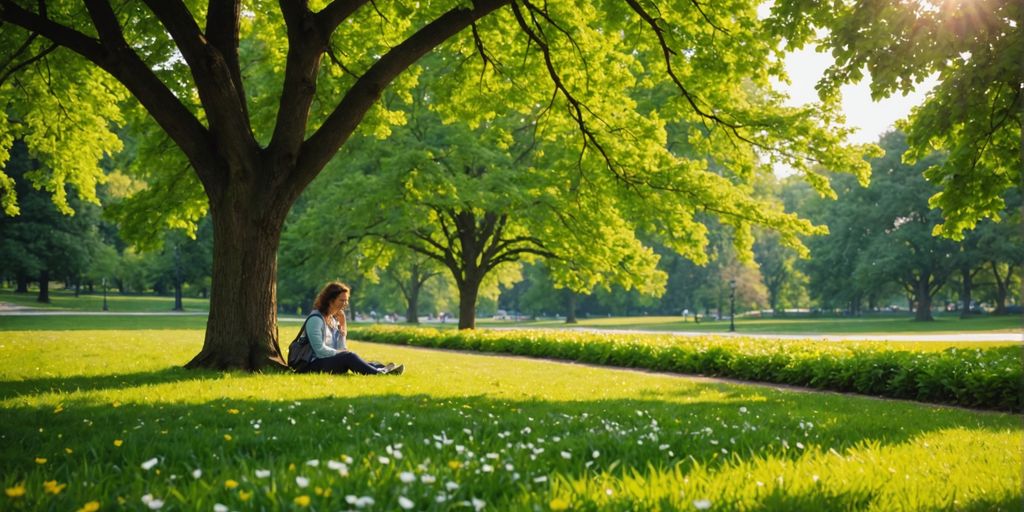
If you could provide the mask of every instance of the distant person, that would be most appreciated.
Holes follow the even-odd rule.
[[[347,322],[344,311],[349,301],[350,288],[342,282],[331,282],[324,286],[315,301],[313,310],[309,315],[302,335],[308,339],[313,352],[312,360],[303,368],[302,373],[311,373],[315,372],[337,374],[344,374],[350,371],[354,373],[369,375],[387,374],[400,376],[404,371],[404,365],[369,363],[347,348]]]

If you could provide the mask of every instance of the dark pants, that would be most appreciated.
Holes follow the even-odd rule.
[[[344,374],[349,371],[360,374],[373,375],[381,373],[378,369],[365,361],[353,352],[342,352],[330,357],[321,359],[315,359],[306,366],[302,373],[316,372],[336,374]]]

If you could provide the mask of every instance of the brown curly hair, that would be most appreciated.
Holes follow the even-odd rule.
[[[314,307],[324,315],[328,314],[328,309],[331,303],[342,293],[346,293],[350,292],[350,287],[346,284],[338,281],[334,281],[326,284],[319,293],[314,303]]]

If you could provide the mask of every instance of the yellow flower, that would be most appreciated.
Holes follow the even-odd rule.
[[[224,434],[224,436],[223,436],[225,441],[230,441],[233,439],[231,435],[229,434]]]
[[[123,440],[119,439],[115,439],[112,444],[116,447],[121,447],[123,444]]]
[[[239,414],[240,411],[237,409],[232,408],[227,411],[230,414],[234,414],[232,415]]]
[[[289,471],[295,471],[296,469],[296,467],[294,463],[291,463],[288,468]]]
[[[38,457],[34,459],[36,463],[41,465],[46,463],[47,461],[47,459],[46,458]]]
[[[21,483],[13,487],[7,488],[5,490],[6,495],[10,498],[16,498],[24,496],[26,491],[24,484],[25,483]]]
[[[302,507],[307,507],[310,503],[310,497],[307,495],[301,495],[294,498],[294,503]]]
[[[239,490],[239,497],[241,501],[245,502],[249,500],[252,496],[253,494],[251,491]]]
[[[323,492],[324,492],[323,488],[316,486],[315,489],[315,494],[318,496],[323,496]]]
[[[96,512],[100,507],[100,502],[95,500],[87,503],[80,508],[77,512]]]
[[[54,414],[58,414],[62,412],[64,409],[63,404],[59,404],[55,407],[54,412]]]
[[[452,470],[456,470],[460,468],[461,468],[462,464],[460,461],[454,460],[449,460],[448,465]]]
[[[233,489],[237,487],[238,487],[239,483],[234,480],[230,479],[226,481],[225,480],[224,487],[228,489]]]
[[[65,448],[65,452],[68,454],[72,454],[73,453],[73,449],[69,448]]]
[[[66,486],[68,484],[60,484],[55,480],[51,480],[49,481],[45,481],[43,485],[45,492],[55,495],[59,494]]]
[[[549,506],[550,510],[555,511],[561,511],[569,509],[570,505],[567,501],[561,498],[556,498],[550,501]]]

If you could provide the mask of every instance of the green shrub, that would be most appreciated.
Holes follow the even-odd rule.
[[[922,401],[1019,412],[1022,408],[1022,372],[1019,347],[999,347],[980,349],[947,349],[943,351],[900,350],[882,343],[835,343],[716,337],[711,336],[691,338],[668,335],[587,333],[564,331],[517,330],[501,331],[487,330],[459,331],[387,326],[353,327],[349,332],[353,338],[383,343],[533,356],[616,366],[727,377]]]

